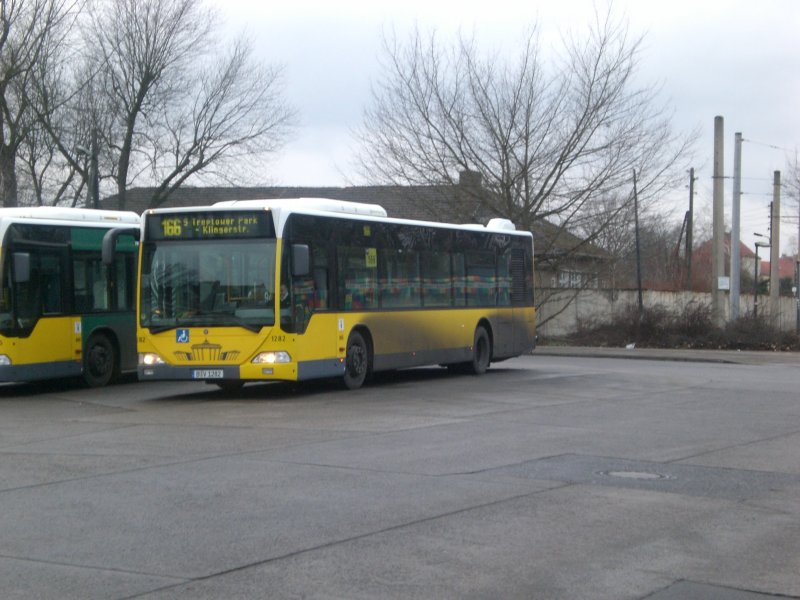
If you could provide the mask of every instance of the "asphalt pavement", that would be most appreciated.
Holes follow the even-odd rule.
[[[213,600],[224,599],[405,600],[410,598],[556,600],[761,600],[800,597],[800,410],[796,353],[542,347],[533,354],[497,363],[481,377],[456,375],[438,367],[383,374],[358,391],[329,382],[248,385],[232,394],[197,382],[137,382],[132,377],[113,387],[88,389],[66,381],[0,387],[0,600]]]

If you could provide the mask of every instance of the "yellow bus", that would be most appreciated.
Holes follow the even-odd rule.
[[[533,301],[533,242],[531,233],[516,230],[508,220],[494,219],[487,226],[457,225],[389,218],[381,206],[324,199],[231,201],[204,207],[152,209],[143,214],[138,307],[139,379],[203,380],[231,390],[251,381],[277,380],[290,381],[338,377],[352,390],[360,387],[372,372],[441,364],[459,372],[483,373],[491,363],[533,350],[535,342],[535,311]]]
[[[114,263],[109,266],[102,265],[101,244],[105,233],[112,229],[138,227],[140,219],[136,213],[74,208],[44,207],[0,208],[0,382],[21,382],[82,375],[88,386],[101,386],[110,383],[123,371],[135,371],[137,363],[135,333],[136,245],[133,235],[122,236]]]

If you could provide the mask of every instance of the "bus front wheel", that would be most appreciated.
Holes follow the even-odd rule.
[[[106,335],[99,333],[91,336],[88,341],[84,353],[83,378],[86,384],[91,387],[101,387],[113,382],[119,370],[119,356],[113,343]]]
[[[354,390],[360,388],[365,381],[369,370],[369,348],[362,334],[357,331],[353,331],[349,337],[346,350],[345,369],[343,380],[345,385],[348,389]]]

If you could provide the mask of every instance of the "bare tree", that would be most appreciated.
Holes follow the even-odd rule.
[[[157,186],[149,205],[157,206],[190,177],[202,174],[230,179],[240,172],[243,158],[269,154],[280,148],[291,131],[295,114],[282,98],[282,69],[257,63],[248,44],[243,41],[235,43],[229,50],[222,49],[215,35],[219,19],[198,0],[106,0],[98,6],[88,42],[90,62],[100,66],[91,84],[93,104],[85,109],[93,115],[93,128],[99,137],[101,161],[108,166],[107,177],[115,183],[119,209],[125,208],[127,187],[142,182]]]
[[[790,235],[789,239],[794,238],[794,246],[799,261],[800,259],[800,226],[798,222],[800,219],[800,160],[796,150],[794,156],[787,159],[786,175],[783,179],[784,194],[789,211],[784,218],[790,226],[794,225],[794,232]]]
[[[25,204],[75,206],[83,201],[83,193],[89,182],[90,152],[81,146],[86,139],[88,115],[76,109],[77,98],[84,93],[88,77],[81,72],[82,45],[77,26],[83,13],[86,0],[80,0],[71,7],[70,18],[61,22],[56,51],[42,54],[33,67],[25,89],[35,121],[19,152],[18,165],[20,176],[20,201]]]
[[[637,83],[635,79],[642,40],[630,37],[626,23],[615,21],[610,13],[597,15],[584,37],[564,36],[563,53],[548,64],[541,55],[537,33],[530,34],[515,61],[505,61],[500,54],[482,56],[475,41],[462,38],[448,49],[432,34],[426,40],[417,30],[406,45],[390,38],[385,41],[385,75],[376,85],[359,136],[362,148],[358,159],[366,178],[384,183],[422,185],[455,184],[462,172],[478,173],[482,186],[474,186],[471,196],[451,195],[454,205],[440,207],[448,217],[472,220],[480,216],[501,216],[513,220],[521,228],[533,230],[546,220],[562,231],[581,231],[584,240],[559,255],[563,258],[596,239],[612,219],[598,220],[589,208],[606,196],[625,198],[618,211],[632,201],[632,173],[637,172],[640,203],[652,203],[674,185],[681,182],[686,165],[680,164],[697,133],[682,136],[672,133],[669,108],[658,103],[658,88]],[[548,239],[537,238],[537,255],[556,255],[549,246],[560,236],[556,233]]]
[[[41,72],[43,64],[54,64],[62,51],[69,29],[82,3],[78,0],[3,0],[0,4],[0,194],[3,206],[16,206],[18,202],[18,179],[17,168],[20,155],[27,151],[26,164],[30,164],[30,154],[40,152],[41,148],[35,137],[38,124],[35,102],[31,92],[35,87],[34,81]],[[32,145],[40,149],[32,152]]]

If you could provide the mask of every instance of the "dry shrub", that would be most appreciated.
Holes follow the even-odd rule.
[[[763,317],[755,318],[750,314],[721,328],[714,324],[710,305],[703,303],[691,302],[678,311],[670,311],[662,305],[645,307],[639,320],[638,306],[632,304],[607,323],[596,320],[580,322],[575,333],[567,338],[567,343],[575,345],[621,347],[634,342],[639,347],[667,348],[689,348],[759,350],[800,350],[800,339],[796,333],[782,331],[773,327]]]

